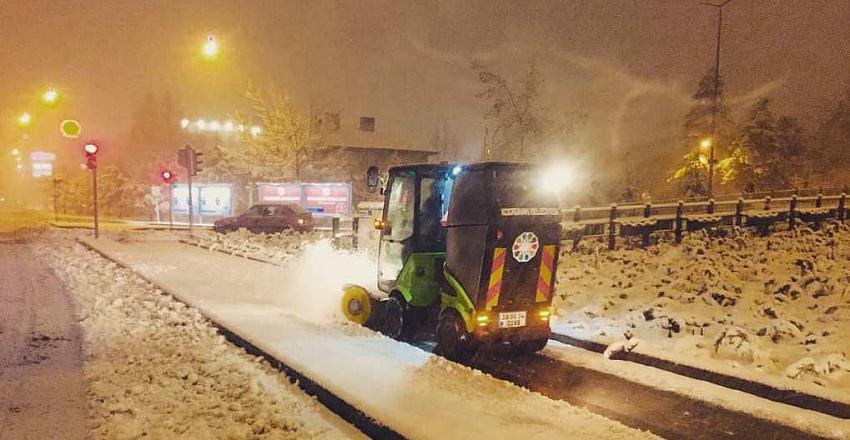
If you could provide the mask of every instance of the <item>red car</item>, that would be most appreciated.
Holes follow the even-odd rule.
[[[254,205],[245,213],[235,217],[224,218],[214,222],[213,230],[219,233],[225,233],[235,231],[241,228],[245,228],[254,233],[277,233],[287,229],[291,229],[301,232],[311,231],[313,227],[312,214],[296,203],[264,203]]]

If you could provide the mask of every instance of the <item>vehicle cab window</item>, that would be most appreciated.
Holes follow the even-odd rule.
[[[247,212],[246,210],[246,215],[257,216],[262,215],[263,213],[263,206],[259,205],[253,205]]]
[[[423,177],[420,182],[420,189],[419,210],[417,218],[417,232],[419,236],[418,243],[422,251],[429,251],[433,252],[444,251],[445,245],[445,238],[444,217],[447,211],[453,182],[446,175],[434,177]]]
[[[394,177],[391,185],[389,203],[387,211],[387,219],[391,229],[390,231],[389,238],[395,241],[400,241],[409,238],[413,232],[413,226],[415,202],[415,179],[413,173],[403,173]]]

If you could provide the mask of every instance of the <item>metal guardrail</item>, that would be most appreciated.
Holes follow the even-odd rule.
[[[683,233],[704,229],[736,226],[757,228],[763,235],[767,235],[774,224],[786,222],[792,230],[799,222],[814,223],[817,227],[822,222],[831,218],[842,221],[847,218],[846,206],[847,198],[846,191],[842,188],[840,193],[825,194],[822,189],[812,195],[812,190],[801,190],[802,196],[795,190],[778,191],[773,193],[791,193],[786,197],[774,197],[770,195],[758,198],[752,196],[723,200],[686,201],[636,204],[620,206],[613,204],[609,206],[582,208],[562,209],[564,240],[572,240],[574,250],[583,237],[607,237],[609,249],[614,250],[617,237],[640,236],[645,247],[649,244],[651,233],[665,231],[674,233],[676,244],[681,243]]]

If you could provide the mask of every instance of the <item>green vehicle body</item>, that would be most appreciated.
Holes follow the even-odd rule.
[[[395,289],[404,299],[409,304],[419,307],[432,307],[439,301],[441,315],[447,309],[454,309],[463,319],[468,332],[472,332],[474,328],[475,307],[466,292],[460,284],[452,275],[441,269],[447,253],[441,252],[412,254],[408,257],[396,283]],[[437,281],[437,269],[442,270],[448,284],[454,291],[454,296],[449,292],[443,292],[441,287]]]

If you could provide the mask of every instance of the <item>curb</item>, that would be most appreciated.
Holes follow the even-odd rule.
[[[370,438],[377,439],[405,440],[404,436],[374,419],[300,372],[222,325],[193,305],[184,301],[177,295],[168,289],[161,286],[118,259],[96,248],[89,243],[81,239],[76,239],[77,243],[124,268],[148,283],[158,288],[179,302],[200,312],[229,342],[243,349],[251,355],[263,357],[273,367],[285,375],[291,383],[295,384],[307,394],[314,397],[324,406]]]
[[[244,255],[233,252],[229,252],[225,250],[221,249],[212,249],[211,246],[205,245],[199,243],[195,243],[188,240],[183,239],[179,239],[178,242],[191,246],[197,247],[215,252],[219,252],[226,255],[249,259],[250,260],[275,266],[280,267],[284,265],[260,258],[248,255]]]
[[[725,374],[711,371],[690,365],[686,365],[636,352],[617,352],[610,359],[623,360],[656,368],[691,378],[704,381],[764,398],[773,401],[845,419],[850,419],[850,405],[798,391],[777,388],[771,385]],[[550,339],[596,352],[602,353],[607,349],[607,345],[553,332]]]

